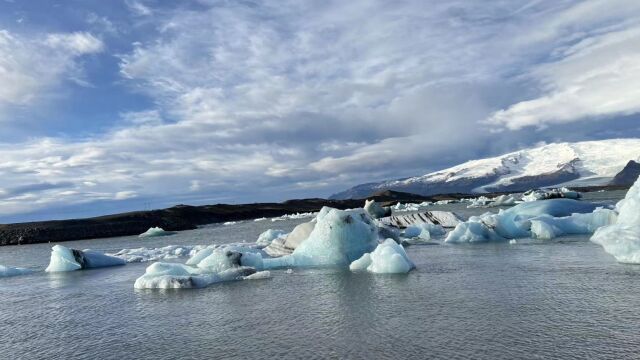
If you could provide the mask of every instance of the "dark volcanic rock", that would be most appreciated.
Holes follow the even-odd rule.
[[[239,204],[235,205],[223,204],[199,206],[179,205],[170,208],[159,210],[131,212],[84,219],[61,220],[21,223],[0,225],[0,245],[11,245],[67,241],[84,239],[112,237],[141,234],[151,227],[158,226],[168,231],[176,231],[194,229],[199,225],[214,223],[252,219],[263,217],[273,217],[300,212],[308,212],[317,211],[326,206],[343,209],[361,207],[365,203],[361,200],[336,201],[320,199],[301,199],[278,203]]]
[[[619,186],[629,186],[633,184],[637,180],[640,175],[640,163],[630,160],[622,170],[617,174],[615,176],[609,184]]]

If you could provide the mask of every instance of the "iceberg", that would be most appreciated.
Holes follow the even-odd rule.
[[[60,245],[56,245],[52,248],[50,262],[48,266],[45,270],[47,272],[65,272],[91,268],[97,268],[114,266],[125,265],[126,261],[120,258],[107,255],[96,251],[88,250],[81,250],[71,249]]]
[[[446,234],[446,231],[441,225],[428,223],[419,223],[419,224],[408,226],[403,232],[403,237],[408,238],[419,238],[427,241],[434,237],[440,236]]]
[[[291,254],[278,258],[269,258],[263,259],[264,269],[290,266],[347,266],[367,252],[371,251],[376,247],[378,238],[378,229],[369,215],[361,209],[357,210],[340,210],[327,207],[323,207],[317,216],[315,225],[308,238],[297,246]]]
[[[273,229],[269,229],[260,234],[256,242],[257,245],[266,246],[268,246],[274,240],[278,238],[286,236],[287,234],[286,232],[282,230]]]
[[[560,198],[577,199],[581,198],[581,194],[579,192],[571,190],[565,187],[558,189],[544,189],[530,190],[524,193],[521,200],[527,202],[543,200]]]
[[[236,267],[227,269],[217,273],[210,273],[198,268],[194,268],[186,265],[175,263],[167,263],[157,262],[147,267],[144,275],[135,280],[134,288],[139,289],[171,289],[194,288],[202,288],[217,283],[231,281],[243,280],[252,275],[256,274],[256,270],[249,267]]]
[[[372,219],[377,219],[391,215],[391,209],[388,207],[383,208],[377,203],[373,200],[365,200],[364,210]]]
[[[131,249],[122,249],[115,253],[108,253],[107,255],[123,259],[125,262],[130,263],[145,262],[179,258],[184,257],[191,256],[207,246],[201,245],[192,246],[188,245],[170,245],[165,247],[155,248],[148,248],[144,247]]]
[[[275,257],[287,255],[291,254],[301,243],[307,239],[315,227],[316,222],[314,221],[307,222],[297,225],[288,235],[274,239],[264,250],[268,255]]]
[[[27,268],[15,267],[11,267],[0,265],[0,278],[5,277],[9,277],[29,274],[33,272],[33,270]]]
[[[301,219],[314,217],[318,214],[314,212],[305,212],[307,213],[302,213],[288,214],[277,217],[271,219],[272,222],[288,220],[293,219]]]
[[[200,249],[185,264],[156,262],[148,267],[143,275],[136,280],[134,287],[138,289],[156,289],[200,288],[221,282],[243,280],[253,280],[270,278],[271,274],[267,271],[256,271],[262,268],[262,256],[260,251],[254,248],[235,245],[225,245],[221,246],[214,245]]]
[[[377,246],[373,252],[364,254],[358,259],[352,262],[349,267],[351,271],[365,271],[381,274],[386,274],[407,273],[416,267],[408,257],[403,247],[391,239],[387,239]]]
[[[140,238],[153,237],[166,236],[175,234],[176,232],[169,231],[165,231],[165,230],[159,227],[151,227],[145,232],[137,236]]]
[[[486,207],[511,206],[516,205],[517,199],[510,195],[500,195],[494,198],[490,198],[483,196],[473,199],[469,199],[470,203],[467,207],[469,208]]]
[[[614,223],[600,228],[591,236],[591,241],[602,246],[605,251],[615,257],[618,262],[634,264],[640,264],[640,177],[630,189],[629,189],[625,197],[616,204],[617,218]]]
[[[461,223],[447,235],[445,242],[452,243],[499,241],[510,239],[526,238],[531,236],[531,219],[537,218],[544,222],[544,216],[554,217],[566,217],[576,213],[591,213],[597,208],[595,204],[562,198],[521,203],[507,210],[501,210],[496,214],[488,213],[478,216],[471,216],[468,221]],[[540,229],[542,234],[548,227]]]
[[[574,234],[592,234],[599,228],[614,223],[618,215],[614,210],[598,208],[591,213],[575,213],[569,216],[563,217],[553,217],[548,215],[544,215],[537,217],[531,219],[531,234],[533,238],[542,239],[552,239],[559,236]]]

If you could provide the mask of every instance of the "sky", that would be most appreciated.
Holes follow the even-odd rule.
[[[424,174],[468,161],[551,142],[640,137],[640,1],[632,0],[360,1],[296,1],[20,0],[0,0],[0,222],[71,218],[189,204],[238,203],[327,196],[357,184]]]

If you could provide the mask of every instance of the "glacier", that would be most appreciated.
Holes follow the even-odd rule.
[[[48,266],[45,270],[47,272],[65,272],[83,269],[107,267],[114,266],[125,265],[126,261],[120,258],[108,255],[92,250],[81,250],[71,249],[60,245],[56,245],[52,247],[50,262]]]
[[[591,236],[591,241],[602,246],[605,251],[615,257],[618,262],[634,264],[640,264],[640,176],[628,191],[625,197],[616,204],[617,218],[614,223],[600,228]]]
[[[352,262],[349,266],[351,271],[366,271],[379,274],[388,274],[407,273],[416,267],[407,255],[403,247],[391,239],[387,239],[377,246],[373,252],[364,254],[358,259]]]

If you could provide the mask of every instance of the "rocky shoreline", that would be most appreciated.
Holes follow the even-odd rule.
[[[337,200],[317,199],[306,199],[290,200],[280,203],[261,203],[232,205],[226,204],[207,205],[201,206],[179,205],[165,209],[122,213],[91,218],[18,223],[0,225],[0,246],[30,244],[125,236],[141,234],[150,228],[157,226],[169,231],[177,231],[194,229],[201,225],[231,221],[237,221],[268,217],[275,217],[289,214],[319,211],[324,205],[339,209],[357,208],[364,206],[364,199]],[[386,205],[393,204],[399,201],[408,202],[434,201],[476,196],[479,194],[446,194],[431,196],[424,196],[392,191],[383,191],[369,198]],[[577,189],[581,191],[591,191],[605,189],[615,189],[619,187],[593,187]],[[484,194],[486,196],[499,195],[504,193]]]

